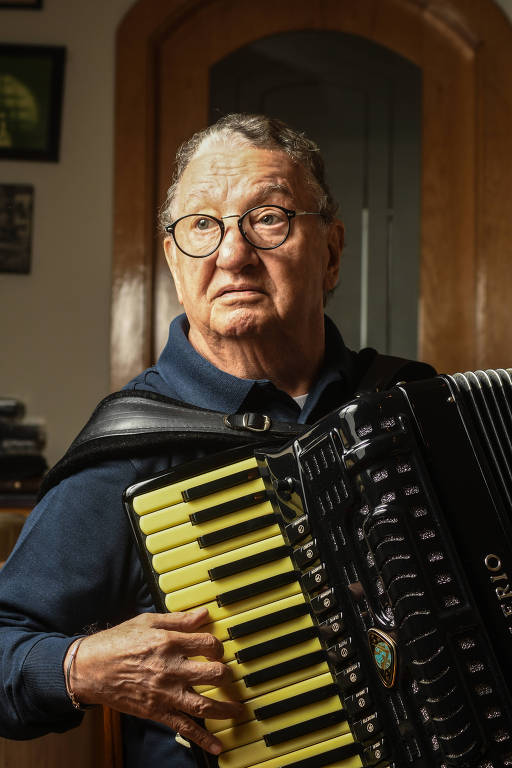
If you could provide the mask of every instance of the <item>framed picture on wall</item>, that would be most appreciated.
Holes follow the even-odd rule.
[[[0,9],[6,8],[11,9],[27,9],[38,10],[42,8],[42,0],[9,0],[5,2],[0,1]]]
[[[34,189],[32,185],[10,184],[0,184],[0,273],[5,272],[26,274],[30,273],[31,259],[32,224],[34,199]]]
[[[59,157],[59,151],[65,57],[66,51],[65,47],[0,44],[0,159],[9,159],[57,161]]]

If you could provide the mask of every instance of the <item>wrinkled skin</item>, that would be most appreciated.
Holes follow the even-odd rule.
[[[186,739],[194,742],[208,752],[218,754],[222,748],[219,741],[192,719],[192,717],[221,719],[235,717],[240,714],[242,705],[235,702],[219,702],[196,693],[192,685],[224,685],[232,679],[229,668],[221,662],[223,651],[222,644],[210,634],[200,632],[200,626],[209,620],[206,608],[187,613],[161,614],[142,614],[115,627],[87,637],[82,641],[72,665],[70,680],[73,692],[81,704],[102,704],[124,713],[157,721],[177,731]],[[191,660],[197,656],[205,657],[205,661]]]

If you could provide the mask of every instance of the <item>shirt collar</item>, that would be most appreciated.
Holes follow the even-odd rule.
[[[156,367],[168,386],[172,397],[201,407],[228,413],[234,413],[240,410],[245,400],[257,400],[262,409],[276,397],[278,390],[267,380],[242,379],[220,370],[200,355],[188,341],[189,324],[186,315],[182,314],[171,322],[168,341],[159,359]],[[355,377],[353,354],[346,347],[334,323],[325,315],[325,336],[326,348],[323,366],[319,378],[312,387],[300,416],[297,404],[290,398],[290,418],[305,423],[328,387],[336,384],[350,397]],[[280,399],[289,397],[285,393],[279,392]]]
[[[203,408],[232,413],[236,412],[254,384],[252,380],[238,378],[217,368],[197,352],[188,340],[189,323],[186,315],[182,314],[173,320],[170,326],[169,337],[157,364],[157,368],[169,387],[173,392],[173,397]]]

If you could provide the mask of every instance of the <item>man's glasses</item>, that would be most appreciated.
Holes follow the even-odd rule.
[[[196,258],[204,258],[214,253],[220,245],[225,233],[225,227],[223,219],[238,218],[238,227],[243,238],[252,246],[264,250],[275,249],[284,243],[290,234],[291,226],[291,219],[297,216],[306,215],[323,215],[318,212],[296,211],[275,205],[266,205],[252,208],[241,215],[236,214],[225,216],[220,219],[209,215],[201,214],[191,214],[181,217],[171,224],[165,227],[165,231],[173,236],[176,246],[186,255]]]

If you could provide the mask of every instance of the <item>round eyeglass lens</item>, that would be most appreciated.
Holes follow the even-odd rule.
[[[286,239],[288,235],[290,227],[290,221],[288,216],[284,211],[277,207],[271,206],[262,206],[247,212],[241,219],[241,228],[247,240],[256,247],[271,249],[281,245]]]
[[[208,255],[217,249],[222,239],[222,231],[218,222],[209,216],[193,214],[184,217],[177,221],[174,230],[175,241],[179,248],[187,254],[192,256],[201,257]]]

